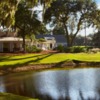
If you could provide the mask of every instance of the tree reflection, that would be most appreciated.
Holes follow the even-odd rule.
[[[87,71],[82,69],[82,70],[75,71],[77,70],[69,71],[46,71],[40,72],[33,74],[35,73],[29,73],[17,75],[13,75],[9,76],[9,75],[4,78],[3,81],[5,85],[5,91],[7,92],[16,94],[26,96],[35,98],[39,98],[39,100],[100,100],[100,74],[100,70],[91,70]]]

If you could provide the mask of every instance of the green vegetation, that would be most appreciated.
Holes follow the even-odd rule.
[[[99,25],[98,21],[99,22],[98,18],[100,17],[100,12],[97,8],[96,2],[92,1],[94,0],[89,0],[87,3],[87,0],[73,0],[75,1],[71,0],[56,0],[50,4],[52,5],[47,9],[46,10],[45,14],[44,15],[44,19],[46,20],[44,20],[47,24],[51,24],[54,29],[57,30],[62,30],[60,31],[61,33],[59,34],[64,34],[66,38],[67,44],[69,47],[73,45],[75,39],[80,30],[84,29],[84,25],[85,21],[87,23],[86,27],[88,28],[89,26],[93,24],[97,26]]]
[[[26,97],[15,95],[7,93],[0,93],[0,100],[37,100],[39,99],[34,99]]]
[[[68,51],[72,53],[77,53],[84,52],[88,52],[88,50],[92,47],[86,46],[73,46],[69,48],[68,47]]]
[[[38,48],[35,46],[27,46],[26,48],[26,52],[31,53],[38,53],[42,51],[42,50]]]
[[[62,52],[73,53],[82,53],[85,52],[83,53],[89,52],[89,50],[93,47],[87,46],[77,46],[67,47],[60,45],[56,48],[54,49],[58,51],[58,52]]]
[[[58,53],[54,54],[31,54],[13,55],[12,56],[10,55],[0,56],[0,67],[5,67],[9,66],[9,67],[13,66],[11,67],[15,66],[18,67],[16,66],[20,66],[32,64],[40,64],[53,63],[57,63],[69,60],[78,60],[82,61],[95,62],[100,62],[100,53],[91,53],[93,54],[87,53],[73,53],[75,54],[67,53]]]

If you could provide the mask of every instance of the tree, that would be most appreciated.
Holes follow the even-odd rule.
[[[92,41],[95,47],[99,47],[100,49],[100,31],[98,31],[98,32],[94,34]]]
[[[4,26],[8,28],[10,27],[11,29],[11,26],[14,26],[18,28],[19,30],[20,35],[23,37],[23,48],[25,52],[25,37],[28,33],[28,35],[31,33],[36,33],[40,30],[44,32],[43,29],[45,29],[44,27],[39,20],[36,19],[34,15],[32,19],[31,16],[31,12],[28,11],[28,9],[33,7],[37,4],[40,3],[46,5],[50,4],[52,0],[0,0],[0,22],[1,26]],[[26,8],[24,4],[23,6],[23,2],[27,4],[27,6]],[[41,25],[41,29],[40,27]]]
[[[15,11],[17,10],[17,6],[19,2],[19,0],[0,0],[0,24],[3,26],[9,27],[9,26],[13,25],[15,21],[14,20]]]
[[[100,28],[100,10],[98,8],[97,10],[91,13],[90,16],[89,24],[91,25],[92,23],[92,26],[96,26],[95,27],[99,32]]]
[[[88,24],[90,17],[91,13],[96,11],[97,7],[96,9],[96,3],[94,1],[90,0],[58,0],[53,2],[52,2],[50,7],[46,10],[45,17],[44,15],[45,21],[46,23],[50,23],[54,25],[55,27],[60,26],[64,29],[64,33],[66,37],[68,45],[68,46],[72,46],[73,42],[79,31],[83,29],[86,22],[87,24],[86,28],[88,26],[90,25]]]
[[[20,3],[24,1],[25,2],[27,2],[29,8],[32,8],[39,3],[43,4],[45,9],[47,5],[48,6],[53,0],[0,0],[0,25],[8,27],[15,24],[15,14],[17,10],[19,3]]]
[[[56,26],[53,30],[53,34],[64,34],[64,28],[59,26]]]
[[[35,13],[32,17],[31,14],[31,12],[29,10],[26,2],[22,2],[24,3],[20,3],[18,6],[18,8],[15,15],[15,23],[14,27],[17,28],[19,34],[23,39],[23,50],[25,53],[25,38],[27,35],[31,37],[33,33],[34,34],[37,34],[41,32],[45,32],[45,28],[42,23],[38,20],[36,15]]]
[[[85,45],[85,39],[87,41],[86,44],[86,46],[93,46],[92,37],[93,39],[93,34],[90,34],[86,37],[79,35],[77,35],[75,39],[73,44],[77,46],[81,46]]]

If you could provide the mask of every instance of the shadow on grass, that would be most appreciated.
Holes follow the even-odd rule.
[[[6,57],[2,57],[1,56],[0,61],[4,62],[5,60],[8,61],[21,60],[27,59],[30,58],[43,56],[48,54],[40,54],[42,55],[37,55],[33,56],[35,55],[32,56],[20,58],[13,58],[11,59],[12,56]]]
[[[8,59],[12,57],[9,56],[0,56],[0,62]]]
[[[34,60],[33,59],[25,62],[26,63],[19,63],[12,65],[3,65],[0,69],[0,70],[4,70],[5,72],[9,72],[16,68],[16,67],[20,67],[27,66],[31,63],[35,63],[40,61],[41,60],[46,58],[54,54],[47,54],[43,56],[41,55],[43,57],[39,58],[41,56],[36,57],[38,58]]]

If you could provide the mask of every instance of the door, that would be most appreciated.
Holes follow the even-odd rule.
[[[10,52],[10,44],[6,42],[4,42],[3,45],[3,52]]]

